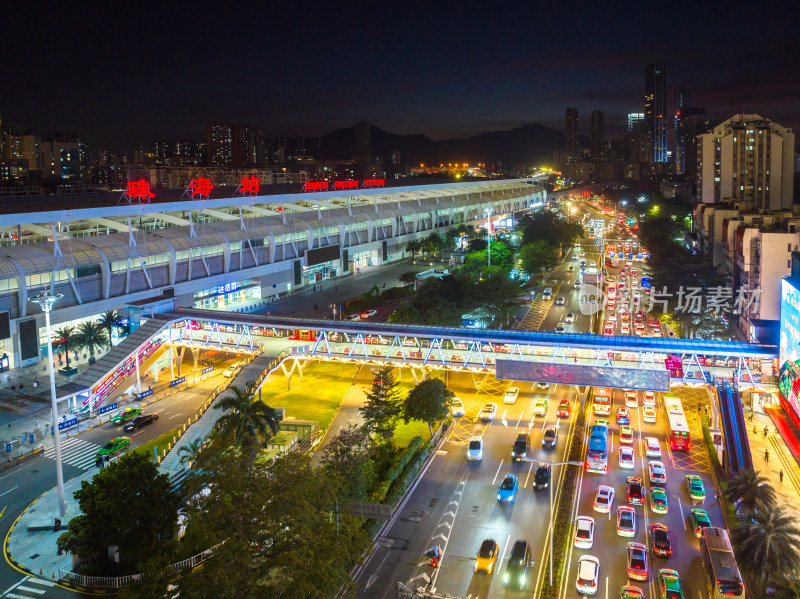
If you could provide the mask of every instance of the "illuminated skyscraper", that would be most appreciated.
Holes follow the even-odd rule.
[[[627,132],[630,133],[640,132],[645,130],[644,121],[644,113],[629,113],[627,116]]]
[[[599,159],[603,157],[605,148],[604,127],[604,112],[596,110],[591,113],[592,156],[592,158]]]
[[[233,164],[233,125],[221,122],[211,122],[207,124],[206,132],[207,144],[207,160],[209,166],[222,167],[230,168]]]
[[[666,93],[666,82],[667,74],[665,61],[658,61],[645,66],[645,117],[646,129],[651,136],[653,149],[653,162],[667,162],[667,116]]]
[[[574,108],[567,108],[566,113],[565,134],[566,142],[565,149],[568,156],[574,156],[577,152],[577,144],[578,122],[579,116],[578,109]]]

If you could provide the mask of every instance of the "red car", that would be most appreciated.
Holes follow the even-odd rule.
[[[557,416],[561,418],[568,418],[570,414],[570,405],[568,400],[562,399],[559,404],[557,412]]]

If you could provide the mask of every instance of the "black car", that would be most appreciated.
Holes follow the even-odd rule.
[[[527,432],[519,432],[513,445],[511,455],[513,461],[521,460],[526,458],[530,450],[530,434]]]
[[[556,447],[558,434],[556,426],[552,425],[548,425],[545,429],[542,441],[542,447],[548,449],[552,449]]]
[[[516,540],[513,546],[503,579],[506,587],[522,589],[526,586],[528,571],[531,560],[531,546],[526,540]]]
[[[534,490],[542,490],[548,488],[551,476],[551,468],[549,464],[541,463],[538,467],[535,474],[533,485]]]
[[[642,505],[644,502],[646,492],[641,479],[637,477],[629,477],[626,482],[627,484],[627,498],[630,505]]]
[[[150,424],[158,419],[158,414],[140,414],[123,426],[123,431],[127,432],[131,432],[136,430],[139,428]]]
[[[672,552],[669,533],[669,529],[665,525],[658,523],[654,523],[650,525],[649,531],[650,529],[651,544],[653,548],[653,553],[657,556],[667,558],[671,556]]]

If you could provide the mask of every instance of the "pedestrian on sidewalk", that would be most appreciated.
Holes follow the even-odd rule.
[[[779,473],[780,484],[781,483],[782,485],[784,474],[782,468]]]
[[[757,434],[757,427],[754,423],[753,428],[753,433],[754,435]]]
[[[765,449],[764,459],[767,464],[769,460],[769,454],[768,449]]]
[[[768,436],[768,426],[765,426],[763,430],[763,434],[765,438]]]

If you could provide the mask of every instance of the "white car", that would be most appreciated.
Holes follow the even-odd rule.
[[[566,323],[572,323],[575,321],[575,317],[574,313],[570,313],[572,312],[566,314],[565,319],[564,319]]]
[[[643,404],[646,406],[656,406],[656,397],[654,392],[648,391],[644,392]]]
[[[482,437],[476,437],[471,438],[468,444],[467,455],[467,461],[482,461],[482,454],[483,444]]]
[[[574,547],[581,549],[591,549],[593,545],[595,526],[595,522],[594,518],[585,516],[579,516],[576,520],[575,526]]]
[[[239,363],[235,363],[230,366],[222,373],[225,378],[231,378],[236,374],[237,370],[239,367]]]
[[[586,555],[580,557],[577,569],[577,573],[576,588],[579,594],[588,595],[596,595],[598,591],[599,569],[599,559],[593,556]]]
[[[619,536],[630,537],[634,537],[636,533],[636,513],[634,508],[627,506],[620,506],[617,511],[617,533]]]
[[[657,417],[655,407],[651,406],[644,406],[642,416],[644,422],[653,424],[656,423]]]
[[[345,316],[345,320],[352,321],[358,321],[362,318],[360,314],[351,314],[353,315],[349,315]]]
[[[493,402],[487,402],[482,409],[480,413],[480,420],[492,422],[496,415],[498,410],[497,404]]]
[[[610,513],[613,506],[615,496],[615,492],[614,488],[606,485],[599,485],[593,505],[594,510],[601,513]]]
[[[510,387],[505,393],[503,399],[503,403],[508,404],[515,404],[519,395],[519,387]]]
[[[373,309],[369,309],[364,312],[360,315],[362,319],[366,319],[373,316],[377,315],[377,310]]]
[[[659,442],[657,438],[653,437],[646,437],[645,440],[646,456],[648,457],[661,458],[661,450]]]
[[[666,478],[666,470],[662,461],[650,461],[648,465],[649,477],[651,485],[665,485],[667,481]]]
[[[626,407],[631,408],[638,408],[638,397],[636,391],[625,391],[625,403]]]
[[[555,328],[555,332],[559,333],[563,333],[566,331],[564,323],[558,323]]]
[[[463,403],[459,397],[453,397],[450,403],[451,407],[451,417],[459,417],[465,415],[465,411]]]
[[[635,464],[635,455],[634,451],[632,447],[619,447],[619,467],[627,469],[633,469]]]
[[[548,390],[550,385],[548,382],[538,382],[536,385],[537,388],[543,390]]]

